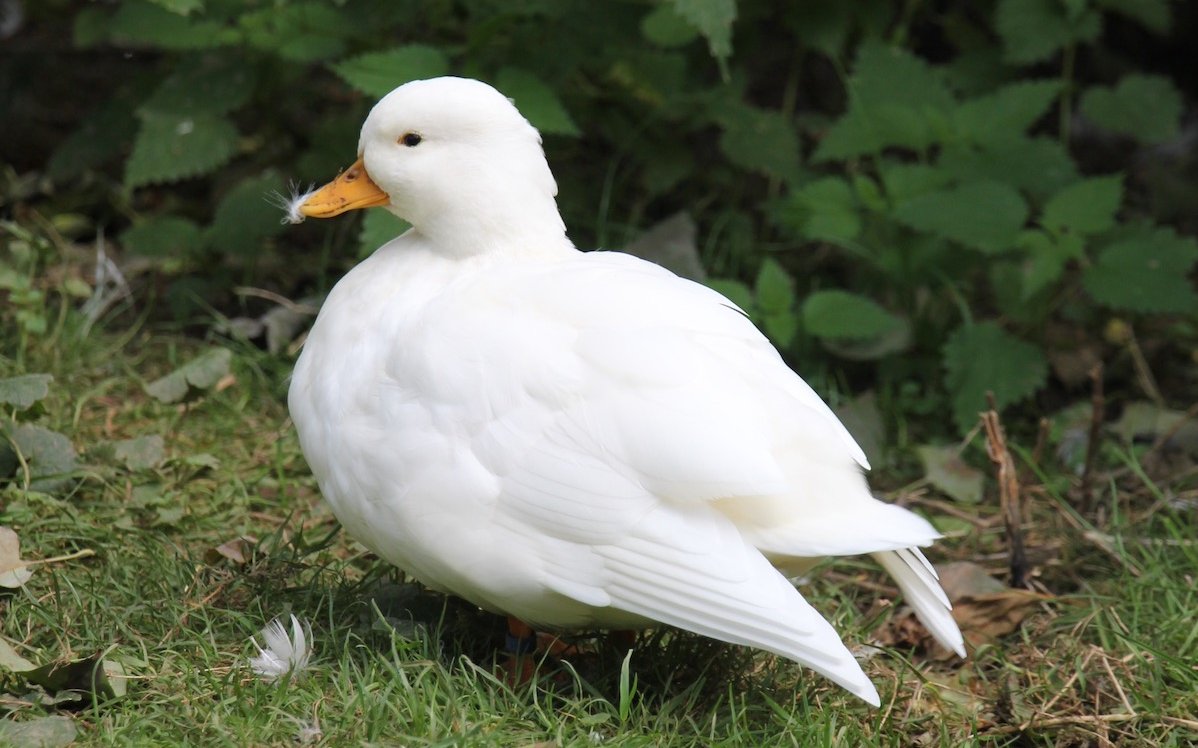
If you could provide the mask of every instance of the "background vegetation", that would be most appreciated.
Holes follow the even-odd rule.
[[[1198,298],[1195,289],[1198,130],[1192,116],[1198,72],[1192,49],[1198,5],[1164,0],[838,0],[504,1],[8,0],[0,4],[0,214],[0,482],[0,524],[15,528],[31,558],[97,554],[45,566],[0,600],[0,632],[27,661],[103,661],[136,677],[125,700],[55,702],[72,688],[33,683],[0,651],[1,706],[19,722],[67,706],[94,743],[148,739],[286,742],[301,719],[329,744],[575,740],[797,743],[1123,740],[1183,744],[1198,726],[1194,574]],[[642,670],[640,700],[601,671],[573,692],[504,694],[445,653],[482,651],[444,642],[485,638],[474,621],[459,638],[379,629],[394,593],[387,571],[334,535],[284,420],[285,382],[307,314],[344,270],[403,227],[385,212],[285,228],[267,195],[329,178],[353,159],[359,125],[375,99],[405,80],[449,73],[478,77],[500,87],[542,131],[567,225],[579,247],[676,249],[664,259],[740,302],[809,381],[834,402],[880,469],[874,483],[923,508],[951,538],[947,553],[1004,573],[1007,549],[977,416],[990,392],[1002,412],[1025,490],[1030,585],[1042,598],[1019,633],[978,649],[969,664],[918,665],[933,676],[870,660],[895,686],[880,719],[784,668],[732,664],[682,688]],[[289,691],[255,684],[237,663],[249,634],[287,607],[316,620],[326,671]],[[925,642],[878,627],[890,589],[852,591],[834,574],[809,591],[845,630],[923,657]],[[695,658],[685,638],[652,642],[663,672]],[[243,534],[255,537],[237,559],[214,549]],[[347,705],[332,718],[322,700]]]

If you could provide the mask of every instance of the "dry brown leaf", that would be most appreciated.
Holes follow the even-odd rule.
[[[0,526],[0,587],[11,588],[21,587],[32,576],[32,572],[28,567],[28,562],[20,558],[20,543],[18,534],[8,527]]]
[[[1046,596],[1026,590],[1011,588],[988,574],[981,566],[970,562],[953,562],[939,568],[940,583],[953,605],[953,615],[969,645],[973,648],[1014,631]],[[892,616],[874,632],[874,637],[883,645],[924,651],[937,660],[955,659],[956,655],[938,645],[917,617],[908,609],[908,613]]]
[[[210,564],[218,563],[222,558],[229,560],[238,565],[245,565],[250,559],[259,542],[257,537],[247,535],[235,538],[213,548],[208,549],[205,553],[205,561]]]
[[[953,615],[968,642],[975,646],[1014,631],[1046,596],[1027,590],[1011,588],[989,575],[982,567],[970,562],[954,562],[940,569],[941,584],[953,605]]]

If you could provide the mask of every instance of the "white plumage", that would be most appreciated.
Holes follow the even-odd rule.
[[[342,279],[325,302],[296,367],[288,401],[305,454],[325,496],[350,535],[426,584],[544,628],[635,627],[658,622],[779,654],[810,667],[875,705],[878,693],[830,626],[774,566],[798,570],[827,555],[874,554],[939,641],[963,655],[963,643],[933,569],[917,548],[939,537],[925,519],[873,498],[862,475],[866,457],[828,407],[786,364],[742,312],[723,296],[647,262],[615,252],[581,253],[567,240],[537,132],[500,93],[476,80],[441,78],[402,85],[376,105],[362,129],[359,163],[304,203],[304,214],[321,217],[368,205],[384,205],[415,227],[381,248]]]

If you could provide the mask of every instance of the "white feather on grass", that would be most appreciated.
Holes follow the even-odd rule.
[[[250,659],[249,663],[254,672],[264,680],[272,682],[284,676],[294,679],[307,667],[312,652],[311,637],[311,630],[307,623],[302,624],[293,613],[290,617],[291,633],[287,632],[282,621],[277,618],[269,623],[260,633],[266,647],[259,644],[257,638],[251,638],[258,651],[258,656]]]

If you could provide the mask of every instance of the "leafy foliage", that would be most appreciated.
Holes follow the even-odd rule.
[[[1092,139],[1116,136],[1129,148],[1175,140],[1186,104],[1179,67],[1142,69],[1110,49],[1103,27],[1156,40],[1175,33],[1174,7],[1165,0],[989,0],[976,7],[912,5],[902,12],[883,0],[854,4],[812,0],[782,13],[764,0],[665,0],[651,4],[519,3],[467,0],[453,7],[366,0],[261,4],[247,0],[119,0],[78,5],[68,14],[30,10],[39,23],[72,22],[72,44],[92,55],[135,56],[136,67],[111,62],[89,113],[27,169],[44,167],[68,213],[83,199],[125,249],[157,268],[170,309],[183,315],[234,304],[227,289],[255,282],[297,297],[328,286],[323,276],[388,241],[407,226],[381,210],[344,229],[311,223],[285,232],[263,197],[291,180],[319,183],[353,160],[357,129],[372,102],[406,80],[445,74],[474,76],[497,85],[541,131],[560,186],[562,209],[578,245],[618,248],[640,228],[682,208],[694,208],[710,282],[744,308],[785,352],[803,356],[803,371],[830,372],[850,362],[854,386],[900,390],[915,381],[935,387],[932,409],[955,414],[958,427],[986,384],[1008,405],[1052,384],[1040,360],[1025,372],[1001,366],[977,372],[958,356],[986,342],[1029,365],[1031,351],[1053,347],[1045,332],[1063,325],[1096,339],[1113,313],[1153,326],[1194,310],[1194,242],[1160,224],[1188,215],[1186,186],[1150,187],[1149,173],[1174,175],[1165,149],[1119,159],[1085,157]],[[17,301],[18,323],[31,335],[48,325],[45,294],[19,273],[0,274],[0,289]],[[18,90],[34,95],[32,81],[13,78]]]
[[[1165,141],[1176,135],[1183,107],[1180,91],[1167,79],[1157,76],[1129,75],[1113,87],[1096,86],[1085,93],[1081,102],[1081,112],[1096,123],[1114,132],[1149,142]]]
[[[440,76],[448,72],[449,62],[444,53],[437,48],[425,45],[414,44],[399,47],[384,51],[366,53],[346,60],[333,66],[333,70],[355,89],[376,98],[384,96],[401,83],[409,80]]]
[[[1034,346],[1011,335],[991,321],[959,328],[943,346],[948,385],[953,392],[953,415],[959,427],[964,431],[974,426],[979,412],[986,409],[986,392],[992,392],[999,408],[1030,395],[1044,383],[1047,375],[1047,362],[1042,352]]]

